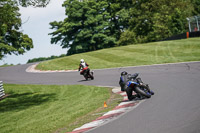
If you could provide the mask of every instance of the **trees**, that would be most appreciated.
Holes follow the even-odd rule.
[[[63,5],[66,9],[67,18],[63,21],[58,22],[56,21],[50,23],[52,29],[57,30],[48,35],[52,35],[51,43],[54,44],[60,43],[63,48],[69,48],[68,55],[76,53],[91,51],[104,48],[112,47],[117,45],[117,41],[119,40],[121,33],[124,29],[128,28],[129,18],[129,13],[128,11],[131,6],[132,1],[126,0],[87,0],[66,0]]]
[[[26,62],[28,63],[31,63],[45,61],[50,60],[63,57],[67,56],[64,54],[59,55],[61,56],[53,56],[53,55],[49,57],[42,57],[30,59]]]
[[[33,6],[36,7],[45,7],[49,4],[50,0],[18,0],[19,5],[21,5],[23,7]]]
[[[18,13],[19,9],[17,6],[17,5],[16,1],[10,0],[1,0],[0,3],[0,59],[1,59],[7,54],[13,54],[17,55],[25,53],[26,51],[31,49],[33,46],[32,39],[27,36],[29,35],[24,34],[20,31],[21,23],[20,15],[19,11]]]
[[[191,0],[191,4],[192,3],[194,8],[193,15],[199,15],[200,13],[200,1],[198,0]]]
[[[49,34],[52,35],[51,43],[58,43],[60,40],[61,44],[60,45],[64,48],[69,48],[68,53],[68,55],[76,53],[91,51],[95,50],[114,46],[115,44],[116,39],[112,35],[110,31],[112,30],[109,27],[109,22],[111,18],[109,14],[106,9],[108,8],[107,2],[104,0],[85,0],[81,1],[77,0],[66,0],[63,5],[66,9],[66,12],[67,18],[64,19],[64,21],[57,22],[55,21],[50,23],[52,29],[53,29],[57,30]]]
[[[130,17],[129,10],[131,8],[132,4],[132,0],[107,0],[108,7],[107,10],[111,17],[110,22],[109,20],[110,26],[109,24],[110,28],[111,34],[113,34],[117,41],[120,39],[121,32],[122,34],[126,28],[127,30],[129,26],[129,21]]]
[[[137,37],[142,38],[144,42],[154,41],[161,40],[170,36],[184,32],[186,29],[187,22],[186,18],[191,15],[192,11],[192,5],[190,4],[190,0],[186,0],[182,1],[178,0],[148,0],[150,1],[144,0],[135,0],[134,5],[130,12],[132,19],[131,17],[130,24],[130,29],[135,33]]]
[[[55,29],[55,31],[49,34],[52,35],[51,43],[55,44],[60,42],[60,45],[64,48],[69,48],[68,54],[71,54],[89,51],[110,47],[118,45],[125,45],[129,44],[156,41],[164,39],[170,36],[184,32],[187,30],[187,22],[186,18],[199,13],[199,1],[197,0],[131,0],[66,0],[63,5],[66,9],[66,13],[67,17],[64,21],[57,22],[55,21],[50,23],[52,29]]]

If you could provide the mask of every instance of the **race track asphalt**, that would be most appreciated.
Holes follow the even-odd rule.
[[[121,71],[126,71],[129,73],[133,73],[138,72],[145,83],[148,83],[151,88],[156,94],[151,98],[146,100],[136,108],[109,122],[88,132],[95,133],[164,133],[200,133],[200,62],[192,62],[190,63],[171,64],[159,65],[147,66],[135,67],[119,68],[99,70],[95,70],[95,80],[91,81],[84,81],[84,78],[77,72],[46,73],[29,73],[25,72],[26,68],[32,64],[21,65],[2,68],[0,68],[0,78],[4,83],[27,84],[77,84],[91,85],[110,86],[118,86],[119,78]]]

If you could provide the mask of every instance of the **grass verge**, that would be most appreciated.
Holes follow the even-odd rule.
[[[109,68],[118,67],[128,66],[149,65],[153,64],[172,63],[179,62],[196,61],[200,61],[200,38],[189,38],[191,39],[187,39],[172,41],[166,41],[149,43],[136,45],[132,45],[110,48],[96,51],[92,52],[82,53],[84,54],[78,54],[48,61],[40,63],[36,68],[36,69],[43,70],[70,70],[77,69],[81,58],[85,59],[85,61],[89,64],[91,69]]]
[[[97,87],[93,86],[73,85],[64,85],[60,86],[54,85],[23,85],[5,84],[4,87],[6,93],[10,95],[6,98],[0,101],[0,125],[1,133],[27,133],[35,132],[39,133],[60,132],[66,132],[71,131],[75,128],[80,126],[85,123],[89,122],[100,116],[101,112],[105,112],[115,107],[122,98],[118,95],[112,93],[110,88]],[[103,108],[104,101],[108,101],[108,108]]]
[[[0,65],[0,67],[4,67],[13,66],[13,64],[7,65],[9,64],[3,64],[5,65]]]

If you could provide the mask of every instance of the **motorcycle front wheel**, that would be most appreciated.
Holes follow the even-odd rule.
[[[87,81],[88,80],[88,76],[87,73],[84,73],[84,77]]]
[[[90,73],[90,76],[91,80],[95,80],[94,79],[93,73]]]
[[[151,95],[145,87],[141,86],[136,86],[135,89],[136,93],[141,94],[141,95],[147,97],[145,98],[150,98],[151,96]]]

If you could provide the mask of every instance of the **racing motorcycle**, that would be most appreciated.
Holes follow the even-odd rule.
[[[121,91],[126,91],[127,95],[129,100],[132,100],[132,92],[134,91],[136,94],[138,98],[150,98],[153,94],[154,96],[154,92],[150,90],[149,86],[148,85],[148,84],[143,83],[143,82],[139,76],[138,78],[139,73],[135,73],[134,75],[129,74],[125,71],[124,70],[121,74],[120,80],[119,82],[121,89]]]
[[[91,70],[87,67],[86,67],[83,69],[82,70],[80,73],[82,75],[83,75],[86,80],[90,79],[93,80],[94,78],[94,72],[93,71],[89,71]]]

